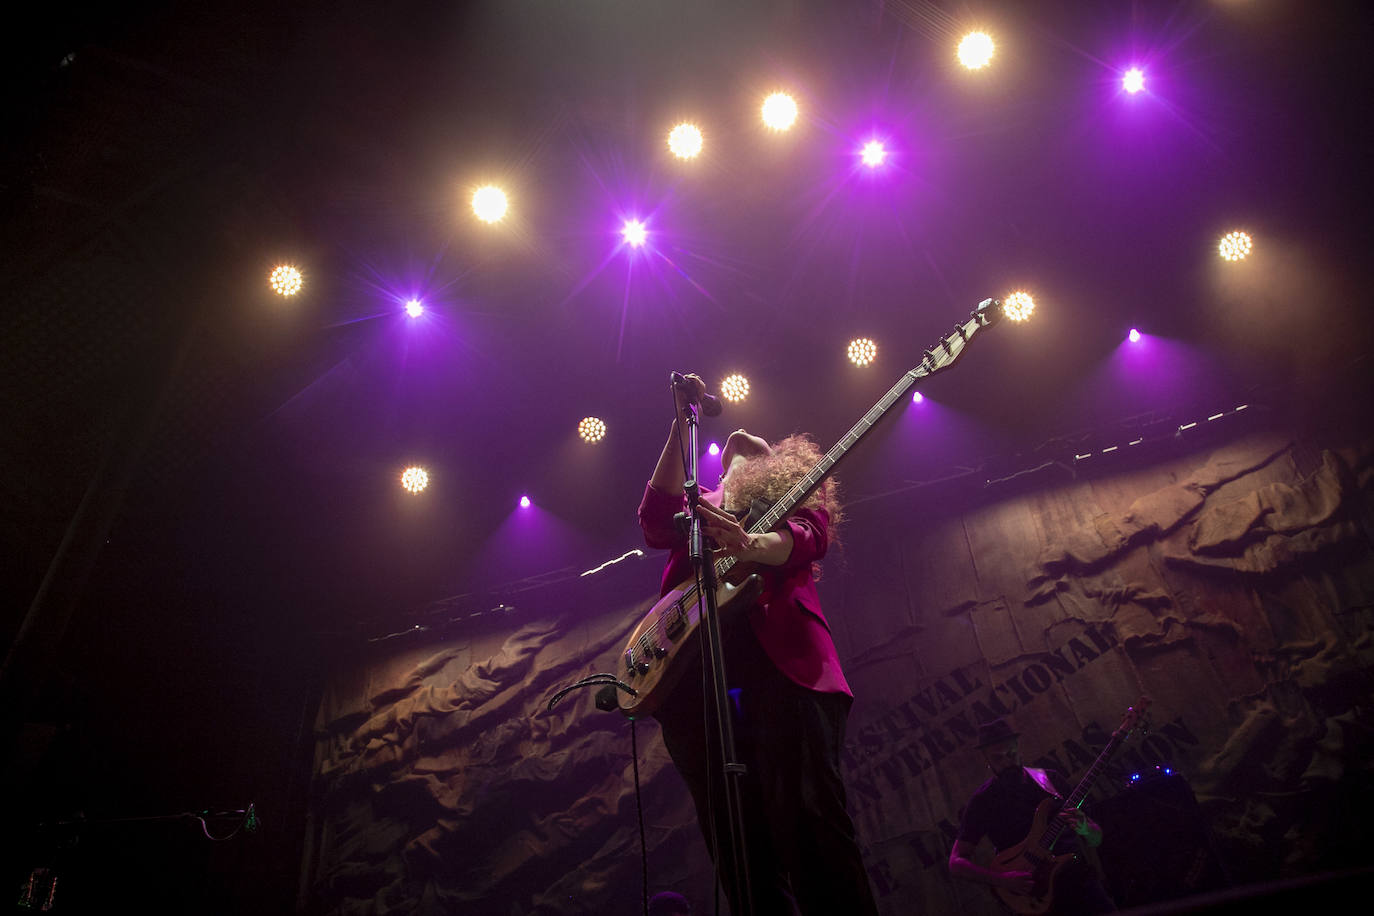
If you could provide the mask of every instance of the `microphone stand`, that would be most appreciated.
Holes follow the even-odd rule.
[[[747,767],[738,759],[730,710],[716,596],[717,584],[715,565],[707,553],[698,507],[700,499],[699,475],[698,404],[694,399],[688,403],[683,412],[688,426],[687,472],[684,490],[686,494],[689,555],[700,583],[703,662],[709,672],[713,703],[707,706],[704,726],[708,731],[714,723],[722,757],[727,817],[729,832],[724,850],[720,848],[722,837],[719,822],[712,824],[719,855],[729,855],[734,864],[732,879],[736,885],[734,899],[740,901],[742,910],[737,916],[752,916],[753,908],[742,802],[742,780]],[[713,710],[715,722],[710,722]]]

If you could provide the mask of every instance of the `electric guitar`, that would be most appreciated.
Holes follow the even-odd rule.
[[[635,627],[623,652],[625,681],[637,692],[633,695],[617,693],[618,708],[629,718],[651,715],[662,706],[676,681],[698,651],[699,641],[693,638],[700,626],[703,602],[694,578],[669,590],[647,613]],[[921,379],[950,367],[961,355],[971,337],[1004,316],[1003,302],[991,298],[981,302],[969,317],[924,354],[922,362],[907,373],[799,480],[746,530],[751,534],[768,532],[801,504],[820,486],[844,455],[909,393]],[[733,556],[716,560],[717,604],[722,622],[750,606],[761,590],[763,581],[754,564],[738,562]],[[1021,320],[1028,314],[1005,310],[1013,320]]]
[[[1079,808],[1102,768],[1128,734],[1136,728],[1151,702],[1150,697],[1141,697],[1136,706],[1129,707],[1121,724],[1112,734],[1107,744],[1070,795],[1066,799],[1046,798],[1038,806],[1026,838],[1016,845],[1003,850],[994,857],[993,868],[999,871],[1028,871],[1033,875],[1034,885],[1030,893],[1020,894],[1007,888],[993,887],[994,891],[1004,904],[1015,913],[1031,916],[1047,912],[1053,906],[1056,881],[1062,868],[1078,857],[1074,852],[1055,854],[1052,847],[1069,825],[1057,815]]]

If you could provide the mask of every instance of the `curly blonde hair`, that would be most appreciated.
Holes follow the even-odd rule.
[[[754,500],[761,499],[772,505],[822,459],[822,452],[808,434],[793,434],[773,445],[771,455],[753,457],[734,467],[722,481],[723,505],[740,509],[748,508]],[[843,517],[838,484],[832,479],[826,479],[801,505],[808,508],[824,509],[828,516],[829,535],[833,540]]]

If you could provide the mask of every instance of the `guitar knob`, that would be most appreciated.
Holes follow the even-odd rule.
[[[650,669],[650,664],[646,661],[639,661],[635,667],[636,672],[641,675],[646,675]]]

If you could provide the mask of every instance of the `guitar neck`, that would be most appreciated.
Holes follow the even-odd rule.
[[[1064,801],[1060,810],[1073,810],[1080,807],[1106,763],[1115,752],[1128,733],[1124,730],[1119,729],[1111,735],[1107,744],[1083,776],[1075,788]],[[1046,827],[1039,842],[1043,850],[1051,850],[1068,825],[1063,822],[1056,820]]]
[[[934,349],[926,351],[922,363],[903,375],[824,455],[821,459],[748,529],[751,534],[770,531],[815,492],[847,453],[863,438],[924,378],[949,367],[959,358],[971,337],[980,329],[992,322],[994,300],[984,300],[966,321],[944,337]],[[735,565],[737,559],[729,557],[717,561],[717,575],[723,575]]]

